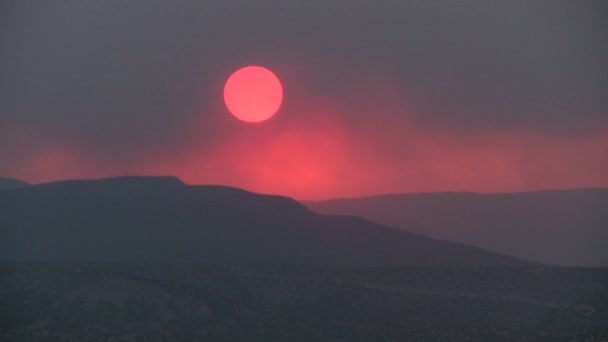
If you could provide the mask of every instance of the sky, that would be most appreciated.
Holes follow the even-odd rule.
[[[319,199],[399,192],[444,191],[494,192],[608,186],[608,4],[604,1],[540,0],[484,1],[320,0],[294,1],[267,0],[201,1],[136,0],[130,1],[100,0],[25,1],[9,0],[0,4],[0,175],[37,183],[72,178],[98,178],[123,175],[175,175],[188,184],[221,184],[304,199]],[[223,84],[233,71],[247,65],[261,65],[273,71],[282,81],[285,101],[275,117],[262,123],[243,123],[229,114],[222,97]]]

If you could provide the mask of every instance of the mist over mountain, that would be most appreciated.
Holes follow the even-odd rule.
[[[4,177],[0,177],[0,191],[5,190],[9,190],[18,188],[28,186],[29,184],[20,180],[9,178]]]
[[[526,265],[526,261],[451,242],[440,241],[368,221],[357,217],[319,215],[290,198],[252,193],[239,189],[220,186],[189,186],[172,177],[121,177],[101,180],[74,180],[37,185],[0,193],[0,259],[12,261],[127,261],[230,263],[382,265],[493,265],[511,266]]]
[[[305,202],[307,206],[321,213],[347,215],[359,215],[373,221],[436,238],[459,242],[543,263],[573,266],[608,266],[608,251],[605,247],[608,237],[608,189],[598,188],[531,192],[486,194],[478,193],[427,193],[397,194],[348,199],[340,199],[317,202]]]

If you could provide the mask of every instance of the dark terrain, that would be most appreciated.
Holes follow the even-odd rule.
[[[178,264],[154,265],[114,264],[3,264],[1,269],[0,306],[0,340],[8,342],[37,341],[441,341],[589,341],[608,341],[608,270],[537,267],[525,268],[463,268],[441,267],[411,268],[361,268],[294,266],[209,266]]]
[[[463,243],[537,262],[566,266],[607,267],[608,263],[608,189],[600,188],[512,193],[483,194],[479,193],[420,193],[387,195],[304,203],[315,211],[326,214],[351,215],[360,216],[376,222],[435,238]]]
[[[93,181],[82,180],[16,187],[0,192],[0,341],[404,341],[608,341],[608,269],[551,267],[457,243],[437,240],[351,216],[320,215],[290,198],[252,193],[239,189],[217,186],[189,186],[172,177],[124,177]]]
[[[255,194],[240,189],[218,186],[189,186],[172,177],[122,177],[93,181],[83,180],[67,181],[38,185],[0,192],[0,261],[87,261],[200,262],[214,264],[253,264],[394,265],[469,265],[522,266],[530,263],[519,259],[451,242],[435,240],[371,222],[355,217],[319,215],[294,200],[285,197]]]
[[[0,191],[4,190],[8,190],[20,188],[25,187],[29,185],[28,183],[18,180],[10,178],[0,177]]]

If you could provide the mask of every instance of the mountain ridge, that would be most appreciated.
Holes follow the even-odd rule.
[[[33,260],[86,261],[94,260],[139,261],[177,261],[215,263],[269,263],[369,265],[484,265],[521,266],[531,264],[523,260],[456,243],[432,239],[360,218],[317,214],[302,204],[288,197],[272,195],[262,195],[231,187],[202,185],[189,186],[174,179],[137,177],[100,180],[82,180],[42,184],[0,194],[0,222],[4,228],[1,232],[2,258],[10,260]]]
[[[26,182],[17,179],[6,177],[0,177],[0,191],[5,190],[10,190],[28,186],[31,185]]]
[[[608,266],[608,254],[602,246],[600,241],[608,241],[608,215],[605,210],[608,206],[608,188],[583,188],[581,189],[550,190],[510,193],[440,192],[428,193],[405,193],[319,201],[306,201],[302,203],[319,213],[360,215],[373,221],[396,227],[407,227],[407,230],[435,238],[460,242],[538,262],[568,266]]]

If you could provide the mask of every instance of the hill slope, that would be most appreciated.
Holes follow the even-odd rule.
[[[0,177],[0,191],[5,190],[9,190],[24,187],[29,185],[28,183],[15,179],[3,177]]]
[[[608,189],[580,189],[571,190],[494,194],[464,193],[428,193],[387,195],[350,199],[342,199],[317,202],[306,202],[307,206],[321,213],[349,215],[358,215],[374,221],[431,237],[464,243],[539,262],[573,266],[608,266],[608,250],[604,247],[608,239]]]
[[[454,243],[435,240],[366,221],[361,218],[318,215],[294,200],[284,197],[254,194],[238,189],[216,186],[188,186],[171,177],[124,177],[95,181],[69,181],[45,184],[0,193],[0,258],[5,260],[82,261],[90,260],[231,263],[283,263],[383,265],[522,265],[527,263],[517,259]]]

